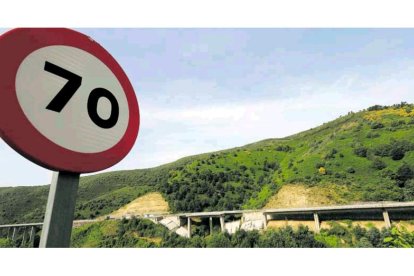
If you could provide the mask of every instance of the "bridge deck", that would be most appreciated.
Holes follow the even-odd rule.
[[[217,217],[225,215],[236,215],[240,214],[249,213],[260,212],[266,214],[302,214],[323,213],[346,212],[355,212],[364,211],[381,210],[386,209],[390,211],[393,210],[414,210],[414,202],[382,202],[378,203],[365,203],[350,205],[319,206],[317,207],[289,208],[268,209],[248,210],[215,211],[207,212],[183,213],[177,214],[174,216],[184,217]]]
[[[384,210],[391,211],[412,211],[414,217],[414,201],[412,202],[387,202],[365,203],[350,205],[321,206],[317,207],[291,208],[266,209],[250,210],[240,210],[218,211],[204,212],[184,213],[165,215],[151,215],[153,218],[170,216],[174,216],[182,218],[195,217],[221,217],[227,215],[240,215],[248,213],[262,213],[266,215],[290,214],[291,215],[306,215],[315,213],[322,214],[327,214],[368,211],[380,211]],[[27,224],[0,225],[0,228],[21,227],[40,226],[44,223],[25,223]],[[85,223],[93,222],[97,220],[80,220],[78,221],[74,221],[74,225],[81,225]]]
[[[16,224],[4,225],[0,225],[0,228],[4,228],[19,227],[26,227],[37,226],[41,226],[44,224],[42,223],[27,223],[23,224]]]

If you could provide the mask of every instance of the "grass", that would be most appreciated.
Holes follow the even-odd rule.
[[[379,146],[389,144],[394,140],[414,141],[414,119],[413,106],[406,104],[349,114],[315,128],[281,139],[268,139],[237,148],[187,157],[168,164],[149,169],[109,172],[81,178],[75,214],[75,219],[93,218],[109,214],[139,197],[151,192],[159,192],[166,199],[172,212],[183,211],[200,211],[264,207],[271,199],[273,195],[287,185],[301,185],[307,189],[310,197],[324,196],[324,202],[346,203],[356,201],[378,201],[382,200],[399,201],[413,200],[408,198],[405,188],[397,185],[393,175],[403,163],[414,164],[414,150],[408,150],[401,160],[394,160],[390,157],[379,157],[374,155],[374,149]],[[0,188],[0,224],[12,223],[37,222],[43,219],[48,190],[46,186],[28,187]],[[378,158],[387,166],[382,170],[375,169],[372,165],[374,158]],[[365,147],[368,153],[367,157],[356,156],[355,149],[359,147]],[[321,165],[326,171],[325,175],[319,172]]]

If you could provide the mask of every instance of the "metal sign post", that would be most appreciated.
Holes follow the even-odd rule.
[[[44,222],[39,247],[43,248],[48,247],[69,247],[70,243],[73,220],[78,187],[79,183],[80,174],[67,172],[55,172],[53,175],[49,193]]]
[[[11,30],[0,36],[0,137],[20,154],[42,167],[55,171],[50,188],[41,238],[40,247],[69,247],[77,192],[80,174],[94,172],[106,169],[116,164],[126,156],[133,146],[137,137],[139,128],[139,108],[134,90],[127,76],[115,59],[99,44],[84,34],[68,29],[24,28]]]

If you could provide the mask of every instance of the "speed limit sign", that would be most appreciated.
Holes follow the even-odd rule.
[[[124,158],[134,145],[139,129],[139,109],[134,90],[122,68],[108,52],[96,42],[87,36],[69,29],[33,29],[27,28],[12,30],[0,36],[0,135],[15,150],[30,160],[46,168],[56,172],[52,178],[39,247],[69,247],[80,173],[93,172],[105,169],[115,164]]]
[[[131,149],[137,137],[139,126],[139,112],[137,100],[133,88],[126,75],[114,58],[100,45],[87,36],[69,29],[15,29],[0,36],[0,122],[1,136],[11,147],[30,160],[50,170],[82,173],[98,171],[108,168],[123,159]]]

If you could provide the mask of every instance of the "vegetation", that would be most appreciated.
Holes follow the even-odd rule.
[[[393,106],[375,106],[357,113],[352,112],[335,120],[304,132],[281,139],[270,139],[237,148],[184,158],[175,162],[151,169],[110,172],[81,178],[75,215],[76,219],[94,218],[108,214],[140,196],[150,192],[161,192],[168,202],[172,212],[183,211],[202,211],[247,208],[260,208],[285,184],[301,183],[310,187],[331,185],[340,188],[341,192],[335,200],[341,203],[356,201],[402,201],[413,200],[414,194],[413,174],[414,170],[414,105],[405,103],[401,103]],[[48,186],[0,188],[0,224],[34,222],[42,221],[48,192]]]
[[[307,226],[300,225],[295,229],[289,226],[275,229],[271,228],[264,231],[255,230],[251,231],[238,230],[233,234],[223,233],[215,226],[212,234],[201,225],[193,225],[192,238],[188,239],[171,232],[165,227],[146,219],[133,218],[129,220],[108,220],[90,223],[73,229],[71,247],[96,248],[187,248],[265,248],[320,248],[327,247],[336,248],[353,247],[358,248],[362,247],[391,248],[414,248],[414,232],[410,232],[403,225],[395,226],[390,229],[383,228],[381,229],[368,225],[368,229],[354,224],[350,221],[329,222],[329,228],[323,229],[317,234],[309,230]],[[0,238],[0,248],[25,247],[32,247],[27,242],[23,246],[19,237],[13,243],[10,239]],[[35,238],[35,247],[39,246],[39,232]]]
[[[374,227],[368,229],[353,225],[349,220],[345,223],[331,222],[331,229],[322,229],[320,234],[315,234],[306,227],[301,225],[296,230],[289,226],[282,228],[263,231],[247,231],[239,230],[234,234],[222,233],[217,229],[214,233],[199,232],[190,239],[181,237],[169,231],[164,227],[148,220],[134,218],[130,220],[112,221],[106,221],[85,225],[74,230],[72,241],[72,247],[175,247],[205,247],[224,248],[237,247],[248,248],[257,247],[261,248],[270,247],[294,248],[333,247],[414,247],[414,233],[410,233],[404,227],[388,229],[384,228],[380,230]]]
[[[147,248],[158,247],[181,248],[187,247],[196,248],[210,247],[215,248],[251,248],[255,247],[262,248],[283,248],[346,247],[372,247],[387,248],[391,247],[404,248],[414,248],[414,232],[409,232],[402,226],[389,229],[378,229],[374,227],[363,228],[358,225],[354,226],[351,221],[340,222],[330,222],[330,228],[321,230],[321,234],[315,234],[306,227],[301,225],[296,230],[289,226],[277,229],[269,229],[265,231],[249,231],[239,230],[234,234],[222,233],[218,230],[212,233],[205,233],[201,235],[193,235],[190,239],[181,237],[174,233],[169,231],[163,226],[155,224],[148,220],[134,218],[130,220],[109,220],[87,224],[73,230],[71,247],[134,247]],[[0,247],[18,247],[18,244],[14,244],[9,240],[0,238]]]

